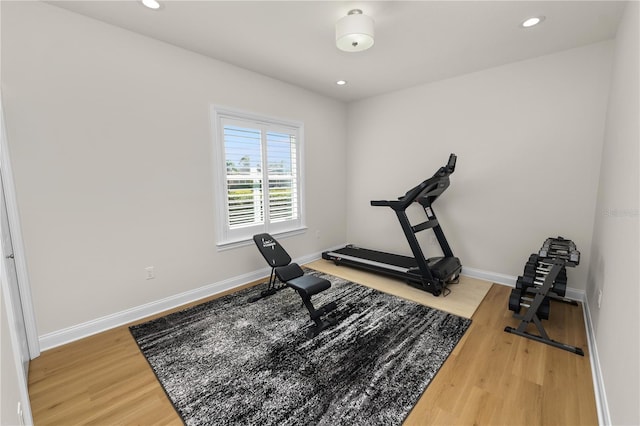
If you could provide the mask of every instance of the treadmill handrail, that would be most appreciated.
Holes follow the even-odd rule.
[[[399,211],[405,210],[417,199],[423,197],[428,193],[438,187],[443,178],[449,179],[447,177],[455,171],[456,155],[452,153],[450,156],[447,166],[442,167],[430,178],[424,181],[415,187],[411,189],[403,196],[396,200],[373,200],[370,202],[371,206],[383,206],[390,207],[394,210]]]

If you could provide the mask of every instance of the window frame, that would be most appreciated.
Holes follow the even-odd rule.
[[[284,119],[213,104],[211,110],[213,137],[213,171],[216,242],[217,250],[222,250],[252,244],[252,236],[258,233],[266,232],[279,237],[304,233],[306,229],[305,215],[304,176],[304,122]],[[224,126],[225,121],[235,122],[250,128],[273,131],[285,130],[296,134],[296,173],[297,201],[298,219],[271,223],[265,212],[264,223],[233,229],[229,225],[227,171],[225,151]],[[262,187],[268,184],[268,180],[263,180]],[[263,158],[263,165],[267,159]],[[265,147],[262,152],[267,152]]]

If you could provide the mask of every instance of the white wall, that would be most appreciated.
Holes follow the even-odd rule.
[[[215,247],[210,105],[214,103],[305,123],[306,208],[307,233],[282,241],[293,257],[308,255],[345,241],[345,161],[346,109],[343,103],[39,2],[2,2],[2,83],[8,135],[39,335],[46,334],[267,267],[254,245],[220,252]],[[146,281],[144,267],[155,266],[156,279]]]
[[[617,33],[610,97],[608,107],[595,219],[592,251],[587,288],[589,308],[596,337],[597,347],[612,425],[640,425],[640,332],[639,249],[639,225],[640,113],[640,53],[640,7],[638,2],[629,2]],[[597,303],[599,290],[603,292],[600,309]]]
[[[587,275],[610,70],[613,42],[604,42],[367,99],[349,105],[349,109],[347,226],[349,242],[365,247],[409,254],[409,249],[392,209],[369,206],[369,200],[395,198],[431,175],[446,162],[451,151],[458,155],[458,163],[449,188],[434,205],[452,249],[466,267],[513,276],[520,275],[529,254],[536,252],[547,237],[560,235],[573,240],[582,252],[582,264],[569,272],[569,286],[583,291]],[[432,239],[421,236],[427,257],[440,254]]]

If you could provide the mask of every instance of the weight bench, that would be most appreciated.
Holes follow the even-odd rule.
[[[314,337],[327,328],[335,324],[335,318],[323,318],[323,316],[337,307],[336,302],[331,302],[317,309],[313,305],[311,297],[330,288],[332,284],[328,280],[311,275],[305,275],[301,267],[295,263],[291,263],[291,258],[284,248],[273,237],[266,233],[253,235],[254,242],[267,262],[272,268],[267,290],[262,291],[260,295],[249,300],[253,302],[273,294],[287,286],[295,290],[300,296],[309,313],[314,324],[307,332],[308,337]],[[286,285],[277,286],[277,280]]]

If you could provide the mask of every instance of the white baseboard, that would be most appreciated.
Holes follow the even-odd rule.
[[[200,300],[263,278],[269,275],[270,269],[264,268],[259,270],[224,280],[153,302],[119,312],[40,336],[39,341],[41,351],[47,350],[77,340],[132,322],[196,301]],[[584,320],[586,328],[598,415],[600,425],[610,425],[611,421],[598,357],[594,332],[585,291],[579,289],[567,288],[566,297],[583,303]],[[461,274],[467,276],[499,284],[515,287],[517,277],[468,267],[463,267]],[[309,263],[321,258],[321,252],[294,259],[299,264]]]
[[[465,267],[463,266],[461,274],[467,276],[495,283],[512,287],[516,286],[517,277],[499,273],[481,270],[480,269]],[[565,297],[569,299],[582,302],[585,297],[585,292],[584,290],[567,287]]]
[[[482,270],[463,266],[462,269],[461,274],[466,276],[483,280],[512,287],[515,287],[516,283],[517,277],[499,273]]]
[[[594,389],[599,425],[607,426],[612,424],[604,385],[604,381],[600,364],[597,348],[594,329],[589,306],[588,299],[585,292],[583,303],[583,311],[587,337]]]
[[[108,330],[158,313],[220,293],[261,278],[265,276],[265,269],[212,284],[132,308],[63,329],[39,336],[41,350],[46,350]]]
[[[231,278],[149,303],[66,328],[39,336],[39,343],[41,351],[47,350],[68,343],[132,322],[190,303],[200,300],[263,278],[270,274],[270,268],[265,268]],[[310,255],[293,260],[301,264],[317,260],[321,257],[320,253]]]

